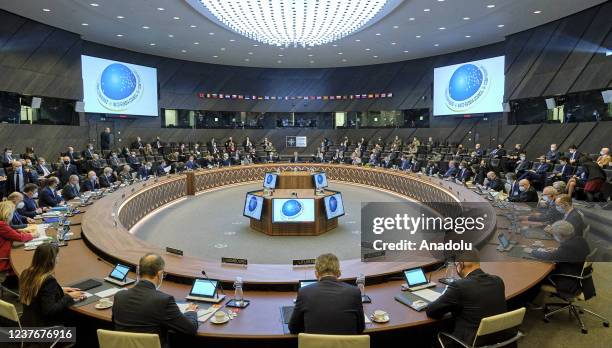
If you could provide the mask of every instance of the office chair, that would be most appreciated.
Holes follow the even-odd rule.
[[[16,293],[3,285],[3,284],[6,280],[8,276],[8,271],[0,271],[0,298],[3,298],[4,294],[4,290],[5,291],[12,295],[19,298],[19,294]],[[9,260],[9,258],[0,258],[0,261]]]
[[[18,313],[15,306],[13,304],[0,300],[0,318],[12,323],[14,323],[20,328],[22,327],[20,321]],[[4,337],[8,337],[7,327],[0,326],[0,331]],[[61,336],[50,344],[50,348],[52,348],[56,346],[61,338]],[[74,346],[73,344],[69,344],[61,346],[66,348]],[[59,326],[52,326],[54,327],[45,328],[51,330],[55,328],[59,328]],[[22,341],[19,346],[22,347],[24,346],[24,342]]]
[[[485,336],[497,333],[520,326],[522,324],[526,310],[524,306],[516,310],[488,317],[482,318],[477,331],[473,342],[469,344],[450,334],[443,332],[439,332],[437,336],[441,347],[445,347],[443,340],[443,338],[446,338],[461,346],[466,348],[489,347],[503,347],[515,342],[525,335],[522,332],[518,330],[514,336],[503,341],[492,343],[488,343],[485,345],[477,345],[478,341]]]
[[[571,315],[578,319],[582,334],[587,334],[588,332],[580,315],[586,313],[603,321],[603,327],[609,327],[610,324],[608,319],[596,313],[575,304],[578,301],[586,301],[595,296],[595,291],[584,292],[583,281],[591,279],[593,271],[592,260],[597,251],[596,247],[587,257],[580,275],[579,276],[563,274],[553,274],[549,276],[552,283],[554,278],[571,278],[579,281],[579,291],[575,294],[570,295],[560,293],[554,285],[544,285],[541,287],[542,291],[549,293],[553,296],[558,298],[564,302],[557,303],[548,303],[544,305],[545,310],[544,321],[548,323],[550,317],[567,309]],[[551,307],[556,308],[550,311]]]
[[[298,336],[298,348],[370,348],[370,335],[334,335],[310,334],[300,333]]]
[[[114,348],[118,347],[125,348],[160,348],[161,346],[158,334],[138,333],[104,330],[98,328],[97,333],[100,348]]]

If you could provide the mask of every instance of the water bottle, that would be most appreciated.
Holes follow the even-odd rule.
[[[454,261],[450,260],[449,260],[447,261],[446,262],[446,271],[445,278],[450,279],[454,279],[459,278],[458,274],[457,273]]]
[[[362,273],[357,277],[356,282],[357,286],[360,291],[362,299],[363,298],[364,298],[366,294],[365,293],[365,275]]]
[[[235,281],[234,284],[235,293],[234,294],[234,300],[237,306],[243,306],[243,282],[242,277],[238,276]]]

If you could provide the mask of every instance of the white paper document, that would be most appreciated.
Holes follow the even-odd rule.
[[[430,302],[432,302],[438,299],[441,295],[441,293],[434,291],[430,289],[423,289],[416,291],[412,292],[413,294],[425,299]]]

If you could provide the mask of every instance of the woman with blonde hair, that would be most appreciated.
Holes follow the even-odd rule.
[[[64,317],[67,308],[77,301],[85,298],[84,294],[79,289],[66,287],[62,288],[58,283],[54,276],[55,267],[58,259],[59,247],[54,243],[46,243],[36,247],[30,267],[23,271],[20,277],[20,300],[23,305],[23,314],[21,318],[21,324],[24,326],[37,327],[45,327],[64,324]]]
[[[15,205],[10,201],[0,202],[0,272],[7,272],[12,275],[12,270],[10,264],[10,254],[13,241],[22,242],[26,242],[32,240],[36,235],[36,233],[22,233],[17,231],[10,226],[10,223],[13,218],[15,210]]]

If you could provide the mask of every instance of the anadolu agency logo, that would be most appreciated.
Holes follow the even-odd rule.
[[[449,81],[449,84],[445,92],[446,102],[447,107],[452,110],[457,112],[464,111],[471,107],[483,99],[490,88],[490,80],[488,72],[484,66],[471,64],[463,64],[454,71]]]
[[[98,100],[101,105],[107,109],[113,111],[123,111],[128,109],[130,105],[139,99],[143,93],[143,85],[139,74],[134,70],[123,64],[118,63],[114,63],[107,66],[102,72],[96,86]]]

